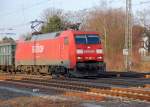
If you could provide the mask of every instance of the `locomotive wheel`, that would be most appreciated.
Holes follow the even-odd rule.
[[[104,64],[103,67],[103,72],[106,72],[106,64]]]
[[[66,77],[71,78],[73,77],[70,72],[73,72],[75,70],[68,69],[66,72]]]
[[[65,78],[70,78],[70,73],[69,75],[68,70],[64,75]]]

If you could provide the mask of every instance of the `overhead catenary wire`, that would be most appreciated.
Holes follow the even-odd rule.
[[[24,23],[13,25],[9,27],[0,28],[0,30],[11,30],[9,29],[15,30],[15,28],[22,27],[26,26],[27,25],[31,23],[29,22],[25,23]]]
[[[41,1],[26,7],[23,5],[22,9],[18,9],[16,10],[4,13],[0,13],[0,17],[5,17],[10,15],[15,14],[19,12],[22,12],[24,20],[23,19],[23,23],[15,25],[13,25],[9,27],[0,27],[0,31],[9,30],[7,29],[12,29],[20,27],[24,27],[25,25],[30,24],[30,22],[26,23],[25,22],[25,11],[27,10],[35,7],[41,5],[50,1],[51,0],[46,0],[48,1]]]
[[[0,17],[5,17],[13,14],[17,14],[18,12],[22,12],[22,9],[15,9],[17,10],[7,12],[5,13],[0,13]],[[42,4],[49,2],[47,1],[40,1],[40,2],[33,4],[29,6],[23,8],[24,12],[25,11],[29,9],[33,8],[40,5],[44,5]]]
[[[25,26],[31,23],[29,21],[28,23],[24,23],[11,26],[12,27],[4,28],[0,28],[0,35],[15,35],[18,34],[14,31],[18,28],[20,28]]]

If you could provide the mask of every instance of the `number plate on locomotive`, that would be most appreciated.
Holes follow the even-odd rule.
[[[95,53],[95,50],[84,50],[84,53]]]

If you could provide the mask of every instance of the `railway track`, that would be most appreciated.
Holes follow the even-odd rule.
[[[59,79],[61,82],[61,80],[66,81],[64,80],[69,81],[76,81],[74,82],[78,81],[81,82],[81,81],[85,83],[87,82],[88,84],[88,82],[95,83],[101,83],[108,84],[119,85],[131,87],[142,87],[146,84],[150,84],[150,79],[142,78],[135,78],[128,77],[124,78],[108,78],[92,79],[85,79],[69,78],[63,78],[65,79],[57,78],[57,80]],[[29,75],[12,75],[14,76],[10,75],[7,75],[3,78],[8,79],[12,79],[10,78],[17,79],[34,79],[41,80],[45,80],[47,81],[52,79],[53,78],[49,76],[45,76]],[[0,77],[1,79],[1,75]]]
[[[57,80],[77,82],[81,82],[81,80],[84,84],[87,83],[96,84],[100,83],[103,84],[101,83],[106,84],[115,85],[119,86],[118,85],[125,87],[144,87],[146,83],[147,84],[150,84],[150,79],[140,78],[108,78],[92,79],[82,79],[70,78],[60,79],[61,78],[57,79]],[[11,79],[20,80],[24,79],[33,80],[31,79],[35,80],[50,81],[48,80],[52,81],[52,78],[49,76],[45,76],[29,75],[11,75],[7,74],[5,75],[0,75],[0,80]]]
[[[150,90],[146,90],[142,89],[132,88],[118,87],[110,86],[99,83],[99,85],[97,84],[90,84],[87,82],[76,81],[60,80],[50,79],[52,80],[42,80],[27,79],[23,80],[7,80],[7,82],[18,84],[23,84],[32,86],[36,86],[40,88],[40,87],[45,88],[50,88],[58,90],[62,90],[70,94],[64,94],[67,95],[71,95],[75,96],[76,95],[75,93],[83,93],[94,96],[99,96],[112,97],[121,98],[137,100],[145,101],[150,102]]]
[[[81,79],[70,78],[62,80],[65,81],[70,81],[77,82],[75,81],[86,83],[90,84],[88,83],[94,84],[92,83],[96,84],[101,83],[107,84],[114,85],[118,86],[119,85],[123,87],[143,87],[147,84],[150,84],[150,79],[140,78],[107,78],[93,79]]]
[[[128,87],[144,87],[145,84],[150,84],[150,79],[145,79],[137,78],[139,79],[134,78],[130,79],[132,78],[103,78],[96,80],[91,80],[94,82],[100,83],[111,84],[116,85],[120,85]]]

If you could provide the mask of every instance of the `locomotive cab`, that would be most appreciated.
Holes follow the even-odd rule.
[[[105,72],[106,68],[106,66],[104,62],[104,58],[103,51],[102,47],[101,40],[100,36],[97,34],[77,34],[73,37],[75,38],[76,52],[76,68],[79,73],[85,76],[87,75],[90,76],[98,76],[100,73]]]

